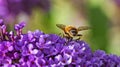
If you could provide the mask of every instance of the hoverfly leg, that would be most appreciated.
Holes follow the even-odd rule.
[[[64,34],[60,33],[58,35],[62,37],[64,37]]]
[[[80,39],[82,35],[83,34],[77,34],[78,38],[75,40],[80,40]]]
[[[57,34],[60,36],[62,36],[62,33]]]
[[[70,42],[73,38],[68,36],[64,36],[66,35],[63,36],[66,38],[66,44]]]
[[[73,38],[71,37],[67,37],[67,42],[69,42],[73,40]]]
[[[70,36],[68,40],[69,42],[74,38],[71,37]]]
[[[68,41],[68,37],[64,35],[63,36],[65,39],[66,40],[65,45],[67,45]]]

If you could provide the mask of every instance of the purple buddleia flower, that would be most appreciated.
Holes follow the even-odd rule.
[[[120,7],[120,0],[113,0],[118,7]]]
[[[9,20],[14,18],[18,16],[19,14],[23,13],[29,15],[32,13],[33,9],[37,9],[36,8],[43,10],[45,12],[51,11],[50,10],[50,6],[51,6],[50,4],[50,0],[0,0],[0,18],[4,18]]]
[[[120,67],[120,57],[112,54],[107,54],[103,51],[101,50],[97,50],[94,52],[91,51],[91,49],[87,43],[81,40],[69,40],[71,41],[65,40],[67,39],[63,37],[63,38],[55,34],[46,34],[41,31],[37,30],[35,32],[29,31],[27,32],[29,33],[22,33],[22,30],[25,25],[24,23],[16,24],[14,28],[15,30],[16,31],[11,31],[9,32],[5,29],[7,28],[5,24],[4,25],[3,20],[0,19],[0,31],[1,29],[0,38],[0,67]],[[1,27],[4,26],[6,27]]]

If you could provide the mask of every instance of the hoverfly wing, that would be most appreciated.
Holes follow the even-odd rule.
[[[86,30],[91,29],[90,27],[86,26],[80,26],[79,28],[78,26],[78,31]]]
[[[62,24],[56,24],[57,27],[63,30],[65,29],[66,25]]]

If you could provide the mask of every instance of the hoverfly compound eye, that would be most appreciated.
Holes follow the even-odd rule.
[[[70,29],[70,33],[74,36],[78,35],[77,34],[77,30],[76,29],[72,29],[71,31]]]

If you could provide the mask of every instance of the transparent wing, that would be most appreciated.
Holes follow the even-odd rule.
[[[78,26],[78,31],[86,30],[91,29],[91,27],[85,26],[80,26],[79,28]]]
[[[60,24],[56,24],[57,27],[63,30],[65,29],[66,25]]]

